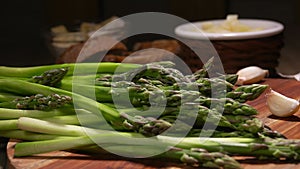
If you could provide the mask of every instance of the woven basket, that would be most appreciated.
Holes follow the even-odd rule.
[[[280,52],[284,44],[283,41],[283,34],[279,34],[274,36],[262,38],[241,40],[223,40],[207,41],[184,39],[180,39],[187,45],[200,51],[200,56],[197,56],[190,48],[185,45],[181,44],[181,49],[184,53],[179,56],[191,67],[192,71],[194,71],[199,69],[203,64],[199,58],[214,56],[216,53],[212,49],[211,43],[212,44],[220,58],[223,64],[224,69],[226,73],[236,73],[240,69],[249,66],[258,66],[265,69],[268,69],[270,73],[270,77],[275,77],[277,76],[275,68],[278,66],[278,59],[280,56]]]

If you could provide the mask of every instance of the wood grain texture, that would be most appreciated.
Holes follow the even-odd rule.
[[[146,159],[128,159],[112,155],[98,156],[93,156],[73,153],[69,152],[59,151],[29,157],[15,158],[13,156],[15,141],[10,141],[8,145],[8,156],[10,164],[9,168],[24,169],[40,168],[45,169],[70,169],[68,168],[77,169],[94,169],[98,168],[105,169],[134,169],[138,168],[146,169],[163,168],[167,169],[184,168],[192,168],[172,162],[168,162],[160,160]],[[272,116],[266,106],[266,99],[265,94],[269,91],[267,91],[257,99],[248,103],[256,108],[259,112],[258,117],[262,119],[269,127],[283,134],[288,138],[293,139],[300,139],[300,111],[299,111],[291,117],[285,118],[279,118]],[[300,169],[300,163],[294,163],[292,162],[288,163],[277,160],[273,161],[259,161],[251,159],[245,159],[240,157],[236,157],[245,169]],[[294,80],[282,79],[266,79],[262,84],[267,84],[274,90],[292,98],[300,99],[300,83]]]

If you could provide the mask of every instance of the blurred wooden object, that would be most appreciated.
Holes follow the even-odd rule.
[[[91,39],[84,43],[79,43],[68,48],[63,52],[61,56],[57,58],[56,63],[65,63],[84,62],[88,61],[91,62],[95,62],[104,61],[118,62],[122,61],[122,58],[118,58],[123,55],[127,55],[127,47],[122,43],[111,37],[105,36],[101,36],[92,38]],[[115,44],[115,45],[111,47],[110,44]],[[102,60],[101,56],[105,56]],[[84,53],[79,53],[82,52]]]

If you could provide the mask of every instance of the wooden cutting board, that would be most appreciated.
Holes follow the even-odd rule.
[[[9,142],[7,149],[9,161],[9,168],[24,169],[34,169],[41,168],[46,169],[61,168],[66,169],[70,168],[75,169],[94,169],[98,168],[111,169],[132,169],[141,168],[145,169],[164,168],[174,169],[177,168],[192,168],[190,167],[172,162],[168,162],[160,160],[142,159],[127,159],[113,155],[93,156],[62,151],[58,151],[29,157],[15,158],[13,156],[15,142],[13,140]],[[267,125],[273,129],[283,134],[288,138],[293,139],[300,139],[300,110],[294,116],[286,118],[278,118],[271,115],[266,106],[266,98],[264,93],[259,98],[254,101],[248,102],[248,103],[256,108],[259,112],[258,117],[262,119],[265,123]],[[266,79],[262,84],[268,84],[272,89],[292,98],[300,99],[300,82],[294,80],[282,79]],[[299,164],[291,162],[289,163],[278,161],[260,161],[248,159],[239,161],[245,169],[300,169],[300,162]],[[243,158],[237,158],[238,160]]]

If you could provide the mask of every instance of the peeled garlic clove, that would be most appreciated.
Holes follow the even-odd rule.
[[[269,72],[268,70],[265,70],[259,67],[255,66],[250,66],[239,70],[236,74],[238,75],[238,79],[236,84],[238,85],[251,84],[256,83],[260,81],[267,76],[268,76]]]
[[[267,97],[267,105],[270,111],[273,115],[281,117],[285,117],[293,115],[294,113],[298,111],[299,107],[299,101],[296,100],[285,96],[273,90],[272,90],[266,95]]]

